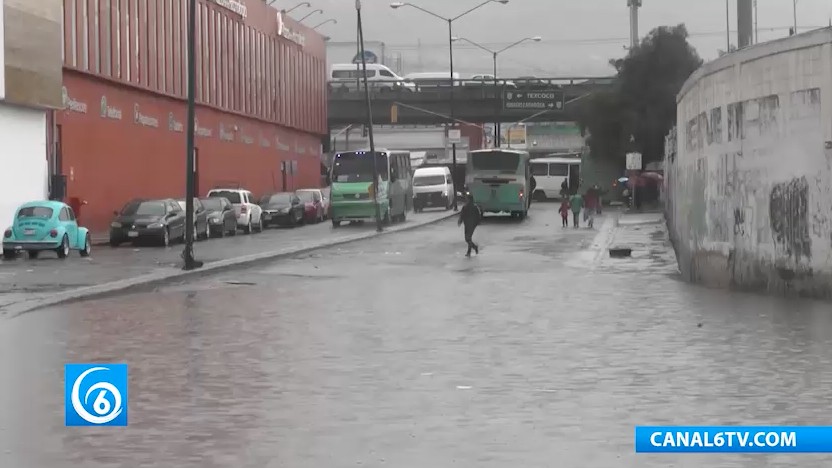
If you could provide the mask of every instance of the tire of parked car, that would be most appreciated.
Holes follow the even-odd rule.
[[[245,234],[251,234],[253,229],[252,226],[251,220],[249,217],[248,223],[243,230]]]
[[[32,251],[27,251],[27,256],[28,258],[33,260],[38,258],[40,252],[39,251],[31,250]]]
[[[89,234],[87,234],[85,238],[85,243],[83,248],[80,252],[81,257],[89,257],[91,254],[91,239]]]
[[[163,232],[160,239],[162,246],[167,247],[170,245],[170,239],[169,230],[166,228]]]
[[[69,241],[67,235],[64,235],[61,242],[60,246],[57,248],[57,252],[58,258],[63,259],[67,258],[69,254],[70,250],[69,245]]]
[[[4,249],[3,252],[3,258],[6,260],[11,260],[15,259],[17,255],[15,251],[14,250]]]
[[[258,222],[257,226],[256,227],[256,232],[261,233],[264,231],[264,227],[262,217],[261,217]]]

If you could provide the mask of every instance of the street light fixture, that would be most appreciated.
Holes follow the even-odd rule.
[[[302,18],[298,20],[298,22],[302,22],[303,21],[309,17],[316,13],[323,14],[323,10],[321,9],[316,9],[309,13],[305,16]]]
[[[291,13],[291,12],[300,7],[311,7],[311,3],[307,2],[302,2],[288,10],[283,9],[283,13],[286,14]]]
[[[448,28],[449,51],[450,73],[450,117],[449,125],[455,126],[454,88],[455,88],[453,61],[453,22],[482,7],[491,3],[507,4],[510,0],[487,0],[453,17],[445,17],[414,4],[407,2],[394,2],[389,4],[391,8],[396,9],[407,6],[414,8],[434,17],[447,22]],[[457,170],[456,143],[452,143],[453,165],[453,177],[455,190],[456,190]],[[454,211],[458,211],[458,205],[455,196],[453,205]]]
[[[337,20],[333,19],[329,19],[325,21],[324,21],[313,27],[312,28],[312,29],[316,29],[328,23],[330,23],[337,24]]]
[[[492,54],[493,60],[493,73],[495,89],[495,94],[498,86],[498,80],[497,76],[498,72],[497,67],[497,59],[500,54],[510,49],[526,42],[539,42],[543,39],[539,36],[532,37],[527,37],[513,43],[508,46],[498,50],[492,50],[480,44],[463,37],[452,37],[452,42],[463,41]],[[495,147],[499,147],[500,145],[501,132],[499,120],[495,118],[494,127],[494,135]]]

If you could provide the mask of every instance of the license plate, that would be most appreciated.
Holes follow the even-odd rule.
[[[36,231],[33,229],[25,229],[24,231],[24,235],[34,235]]]
[[[130,231],[129,233],[128,231],[128,237],[133,238],[139,237],[138,236],[138,232],[134,231]]]

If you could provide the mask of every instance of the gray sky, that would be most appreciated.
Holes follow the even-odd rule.
[[[500,76],[522,76],[609,75],[613,70],[607,65],[608,59],[625,55],[623,47],[629,43],[629,18],[625,0],[510,0],[508,4],[487,5],[454,23],[454,34],[485,45],[494,51],[527,36],[542,36],[543,42],[521,45],[502,54],[499,59]],[[448,69],[447,24],[416,9],[408,7],[392,10],[387,0],[362,0],[366,41],[384,41],[387,55],[400,56],[401,72],[406,73],[417,71],[442,71]],[[724,49],[726,44],[725,0],[642,0],[639,31],[641,37],[656,26],[685,23],[692,35],[691,42],[706,60],[717,57],[717,49]],[[356,20],[354,0],[309,0],[314,8],[324,9],[324,13],[311,16],[304,23],[313,26],[329,18],[335,18],[339,23],[323,25],[320,30],[334,41],[355,41]],[[759,36],[760,41],[786,36],[793,21],[792,0],[758,0]],[[797,17],[800,30],[827,25],[832,14],[832,3],[828,0],[797,0]],[[455,43],[455,68],[462,73],[490,72],[492,65],[490,54],[462,43]],[[410,0],[415,4],[444,16],[454,16],[480,3],[483,0]],[[731,42],[736,44],[736,0],[730,0]],[[275,7],[289,8],[301,2],[294,0],[277,0]],[[309,8],[299,8],[291,13],[297,20],[309,12]]]

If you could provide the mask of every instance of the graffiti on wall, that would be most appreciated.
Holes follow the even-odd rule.
[[[811,239],[809,235],[808,209],[808,199],[809,185],[805,177],[793,179],[786,183],[777,184],[772,188],[769,199],[769,219],[774,243],[777,251],[797,261],[802,258],[811,259]]]

